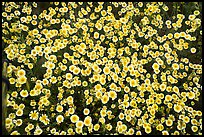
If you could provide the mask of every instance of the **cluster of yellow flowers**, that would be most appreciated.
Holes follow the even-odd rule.
[[[84,135],[95,134],[112,134],[139,135],[144,134],[167,135],[202,135],[202,111],[198,104],[201,98],[202,84],[202,65],[201,52],[202,48],[201,11],[200,3],[196,2],[185,3],[181,2],[166,3],[162,2],[49,2],[45,3],[27,2],[2,2],[2,40],[5,45],[4,52],[5,57],[13,62],[9,64],[7,71],[11,87],[7,95],[8,116],[6,120],[6,127],[11,135],[23,134],[28,135],[38,135],[42,134],[57,135],[71,135],[80,134]],[[49,8],[38,9],[40,4]]]

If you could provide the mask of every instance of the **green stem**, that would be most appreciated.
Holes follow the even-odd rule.
[[[26,84],[27,90],[30,91],[30,86],[28,82],[28,81],[27,79]]]
[[[7,87],[5,82],[2,82],[2,127],[5,127],[5,120],[7,116],[7,108],[6,110],[7,102]],[[2,74],[5,78],[7,75],[7,62],[4,62],[3,66],[3,70]]]

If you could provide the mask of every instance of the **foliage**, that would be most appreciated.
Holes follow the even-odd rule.
[[[2,39],[3,57],[13,61],[9,65],[7,70],[11,88],[8,92],[7,98],[8,116],[6,120],[6,127],[10,134],[36,135],[43,134],[65,135],[84,134],[120,134],[131,135],[135,134],[174,135],[202,135],[202,129],[202,91],[202,58],[202,28],[201,24],[202,14],[202,7],[200,2],[77,2],[49,2],[43,3],[37,2],[2,2]]]

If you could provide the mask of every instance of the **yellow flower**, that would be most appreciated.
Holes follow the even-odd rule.
[[[114,91],[110,91],[109,93],[108,91],[108,96],[113,100],[115,100],[117,97],[117,93]]]
[[[194,15],[189,15],[188,19],[192,21],[193,20],[197,17]]]
[[[24,76],[20,77],[17,79],[17,80],[19,84],[25,84],[27,80],[28,79]]]
[[[128,21],[128,19],[124,18],[120,18],[120,22],[124,24],[126,24]]]
[[[34,132],[34,135],[38,135],[42,134],[43,130],[38,126],[36,126],[36,128]]]
[[[98,72],[100,68],[99,68],[97,64],[94,64],[92,67],[92,69],[96,72]]]
[[[74,97],[71,96],[67,97],[68,104],[69,103],[73,103],[73,98]],[[71,109],[71,108],[70,107],[70,109]]]
[[[42,84],[44,85],[46,85],[50,82],[46,79],[43,79]]]
[[[71,65],[70,67],[69,65],[69,71],[73,72],[73,70],[77,67],[75,65]]]
[[[61,105],[57,105],[56,110],[58,112],[62,112],[63,110],[63,106]]]
[[[46,114],[42,114],[42,116],[40,116],[39,121],[43,122],[45,125],[49,124],[49,120],[50,121],[47,116]]]
[[[113,42],[117,42],[118,40],[119,39],[115,36],[113,36],[112,40]]]
[[[193,132],[197,132],[198,131],[198,127],[196,126],[192,126],[191,129]]]
[[[90,112],[91,111],[87,108],[86,107],[83,111],[84,115],[88,115]]]
[[[176,32],[174,35],[174,38],[177,39],[180,37],[180,33]]]
[[[138,80],[131,79],[130,82],[130,86],[132,87],[134,87],[138,86],[139,82],[138,84]]]
[[[123,132],[122,126],[119,126],[118,131],[121,135]]]
[[[62,115],[58,115],[56,118],[57,123],[62,123],[64,121],[64,117]]]
[[[21,69],[20,70],[19,69],[17,73],[18,77],[25,76],[26,73],[25,70]]]
[[[119,119],[122,120],[124,119],[124,114],[122,113],[119,114]]]
[[[49,62],[48,67],[50,69],[54,69],[55,68],[55,64],[51,62]]]
[[[102,103],[105,104],[109,101],[109,96],[105,94],[104,94],[101,99]]]
[[[96,91],[100,91],[102,88],[103,87],[99,84],[97,84],[96,86],[95,84],[95,89]]]
[[[72,74],[70,73],[66,73],[66,79],[71,80],[72,78]]]
[[[155,62],[152,66],[152,67],[154,70],[158,70],[159,69],[159,65],[156,63]]]
[[[124,89],[124,90],[127,94],[130,90],[130,88],[126,86]]]
[[[90,116],[86,116],[86,118],[84,120],[84,125],[86,126],[90,126],[92,123],[92,118]]]
[[[160,90],[163,91],[165,90],[167,85],[163,83],[160,85]]]
[[[10,118],[6,118],[5,124],[7,125],[5,126],[10,126],[12,123],[12,119]]]
[[[106,79],[104,78],[100,78],[99,82],[103,85],[106,83]]]
[[[72,107],[68,109],[69,114],[74,114],[75,111],[73,107]]]
[[[178,113],[181,112],[182,108],[180,105],[174,104],[174,111]]]
[[[126,115],[125,120],[129,122],[130,122],[132,118],[131,117],[130,115]]]
[[[19,132],[15,130],[16,131],[14,131],[9,135],[20,135],[20,133]]]
[[[100,127],[100,125],[99,124],[95,124],[93,128],[94,128],[94,131],[98,131]]]
[[[118,80],[118,75],[114,73],[112,74],[111,75],[111,76],[114,82],[117,82]]]
[[[196,10],[194,11],[194,15],[198,16],[200,13],[200,11]]]
[[[179,65],[177,63],[173,63],[172,66],[173,69],[175,70],[179,70]]]
[[[183,120],[185,123],[189,123],[190,122],[190,118],[187,116],[186,115],[183,119]]]
[[[105,117],[107,115],[106,110],[102,109],[100,112],[101,117]]]
[[[35,120],[37,120],[39,115],[39,113],[35,110],[33,111],[32,111],[29,113],[30,119]]]
[[[33,64],[32,63],[28,63],[28,68],[31,69],[33,68]]]
[[[156,129],[159,131],[161,131],[165,128],[164,127],[162,124],[158,124],[160,125],[157,125]]]
[[[168,39],[172,39],[173,38],[173,34],[171,33],[170,33],[167,35]]]
[[[198,110],[197,113],[198,116],[202,116],[202,111]]]
[[[10,85],[11,84],[15,84],[16,81],[17,80],[13,78],[9,78]]]
[[[127,130],[127,126],[124,124],[123,124],[119,127],[121,127],[123,132],[125,132]]]
[[[180,135],[180,132],[178,131],[174,131],[174,134],[172,135]]]
[[[176,93],[179,94],[180,92],[179,93],[179,88],[176,86],[174,86],[172,90]]]
[[[172,126],[173,125],[173,121],[169,119],[165,121],[165,122],[167,126]]]
[[[14,91],[11,93],[11,96],[16,98],[18,96],[18,92]]]
[[[171,101],[172,100],[172,96],[170,95],[166,95],[165,98],[166,101]]]
[[[106,33],[111,30],[110,29],[108,26],[104,26],[103,28]]]
[[[137,131],[136,134],[137,135],[142,135],[141,131]]]
[[[148,134],[152,132],[151,126],[148,126],[145,128],[145,132]]]
[[[77,123],[75,122],[79,121],[79,117],[78,116],[74,114],[74,115],[71,116],[70,119],[72,123]]]
[[[187,97],[190,99],[194,99],[195,97],[195,93],[191,91],[187,93]]]
[[[76,122],[76,127],[78,128],[82,128],[84,126],[84,122],[80,120]]]
[[[22,116],[23,114],[23,110],[22,109],[18,109],[16,112],[16,116]]]
[[[36,83],[35,88],[37,90],[41,90],[43,87],[41,83]]]
[[[110,70],[109,67],[104,67],[103,71],[105,75],[106,73],[106,75],[110,74]]]
[[[162,135],[169,135],[168,131],[164,130],[163,132],[162,130]]]
[[[191,53],[196,53],[196,48],[192,48],[190,49]]]
[[[95,94],[98,99],[100,99],[102,96],[102,92],[100,91],[96,91],[96,93]]]
[[[98,32],[94,32],[94,38],[97,39],[99,38],[99,33]]]
[[[27,90],[22,90],[20,93],[21,96],[25,98],[26,97],[28,97],[28,93]]]
[[[73,73],[76,75],[78,75],[80,72],[80,68],[78,67],[76,67],[73,69]]]
[[[30,130],[34,129],[34,125],[32,124],[28,124],[28,126],[27,126],[29,130]]]

